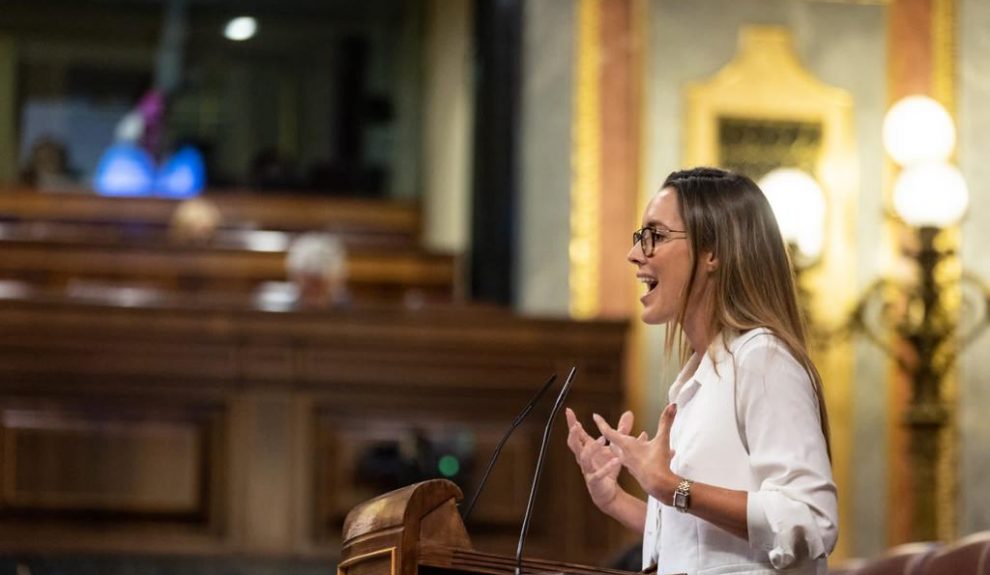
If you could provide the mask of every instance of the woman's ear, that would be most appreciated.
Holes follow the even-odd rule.
[[[707,272],[711,273],[718,269],[720,263],[719,259],[715,256],[714,252],[708,252],[704,254],[703,263],[704,267]]]

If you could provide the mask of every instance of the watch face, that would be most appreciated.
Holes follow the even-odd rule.
[[[688,504],[688,497],[685,493],[675,492],[673,499],[673,504],[675,508],[682,509],[686,509]]]

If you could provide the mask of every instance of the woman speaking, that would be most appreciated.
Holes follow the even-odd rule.
[[[786,249],[768,201],[752,179],[709,167],[671,173],[646,209],[628,256],[647,292],[641,297],[643,322],[668,325],[666,354],[679,347],[683,368],[672,385],[656,433],[632,435],[632,413],[625,413],[614,426],[597,415],[592,416],[601,435],[592,438],[568,408],[568,445],[576,457],[594,505],[628,527],[643,533],[643,568],[656,567],[658,574],[825,574],[827,557],[837,539],[837,502],[830,464],[828,423],[820,376],[810,359]],[[616,481],[624,467],[650,497],[645,502],[624,491]]]

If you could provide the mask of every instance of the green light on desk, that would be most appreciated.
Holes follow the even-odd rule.
[[[460,470],[460,463],[458,459],[451,455],[446,455],[441,457],[438,463],[438,469],[441,474],[446,477],[454,477]]]

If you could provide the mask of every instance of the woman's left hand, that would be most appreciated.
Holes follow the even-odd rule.
[[[674,453],[670,447],[670,430],[676,415],[676,404],[671,403],[663,411],[660,418],[656,435],[650,439],[645,432],[636,437],[622,433],[612,428],[601,416],[594,414],[593,418],[601,433],[612,445],[617,458],[611,463],[624,466],[646,492],[666,504],[670,505],[673,491],[680,479],[669,470]]]

